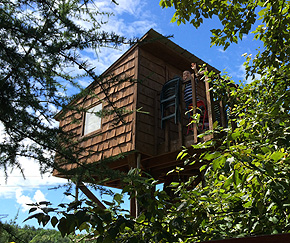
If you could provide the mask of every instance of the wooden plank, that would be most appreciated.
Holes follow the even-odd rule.
[[[155,103],[154,110],[154,129],[153,127],[154,134],[154,149],[155,147],[154,154],[156,155],[158,151],[157,148],[158,134],[157,130],[158,132],[158,123],[160,123],[160,119],[157,119],[161,116],[160,115],[158,111],[159,104],[158,101],[159,92],[157,91],[155,91],[154,100],[154,105]],[[153,131],[150,131],[150,128],[152,128],[152,126],[149,126],[149,129],[146,129],[147,131],[151,132]]]
[[[150,60],[157,65],[164,66],[164,60],[163,60],[159,58],[147,51],[142,48],[140,48],[140,60],[141,58],[145,58],[149,60]]]
[[[149,60],[145,58],[141,58],[140,60],[140,64],[142,68],[143,67],[154,72],[155,73],[161,76],[164,76],[164,64],[160,65],[159,65],[155,63],[151,61],[153,60]]]
[[[148,81],[151,80],[153,80],[158,83],[162,84],[164,83],[166,79],[165,76],[161,75],[157,73],[153,70],[151,70],[145,67],[139,67],[141,68],[140,70],[140,74],[143,75],[144,78],[140,79],[142,80],[142,84],[147,84],[148,86]]]
[[[154,77],[152,73],[152,76],[146,76],[145,74],[141,73],[140,75],[140,79],[141,85],[142,85],[149,88],[153,90],[161,91],[162,87],[165,82],[165,77],[160,77],[160,83],[155,80],[159,77]]]
[[[157,118],[159,117],[154,115],[151,116],[154,118],[154,125],[149,123],[145,120],[140,120],[138,123],[138,125],[143,129],[139,129],[148,134],[154,134],[155,137],[155,133],[157,134],[159,122],[157,121],[161,120]],[[155,130],[155,124],[157,127]],[[156,114],[158,115],[158,113]],[[155,122],[156,120],[156,123]]]
[[[115,127],[116,132],[116,136],[120,136],[119,135],[124,133],[125,131],[126,126],[124,125],[123,125],[119,127]]]
[[[206,100],[208,116],[209,124],[209,129],[212,130],[213,130],[213,110],[211,94],[209,90],[209,80],[207,76],[205,76],[205,80],[206,96]],[[213,137],[212,135],[211,137]]]
[[[197,114],[196,113],[196,107],[197,103],[196,98],[196,86],[194,78],[191,75],[191,79],[192,93],[192,97],[193,111],[193,115]],[[193,131],[194,143],[197,143],[197,127],[196,123],[193,123]]]
[[[183,145],[183,116],[180,114],[180,120],[178,122],[178,137],[179,141],[178,143],[180,147]],[[180,113],[183,111],[184,107],[184,104],[183,99],[184,101],[183,95],[180,96],[179,105],[179,109]],[[183,84],[180,84],[180,90],[182,90],[182,89],[181,85]]]
[[[145,121],[149,124],[154,124],[154,117],[151,116],[147,114],[142,113],[138,113],[138,118],[141,120]]]
[[[136,208],[137,208],[136,196],[136,192],[130,195],[131,198],[130,199],[130,212],[131,216],[135,217],[137,216],[137,212]],[[136,157],[135,153],[133,154],[132,154],[128,156],[127,157],[128,165],[129,169],[134,168],[138,167],[137,166]]]
[[[142,153],[149,154],[147,155],[153,156],[154,154],[155,149],[155,145],[146,143],[146,142],[140,140],[136,140],[136,150],[137,150]]]
[[[220,100],[219,103],[220,112],[221,126],[225,128],[226,126],[226,116],[225,111],[222,100]]]
[[[97,203],[98,206],[103,209],[107,209],[106,208],[102,203],[85,185],[81,182],[80,182],[78,186],[81,191],[90,199],[94,202]]]
[[[123,63],[111,72],[115,75],[113,76],[119,76],[124,73],[128,70],[132,68],[134,68],[135,63],[134,60],[135,59],[130,59],[132,60],[129,60],[124,63]]]
[[[139,100],[139,104],[141,107],[141,104],[147,104],[145,105],[152,107],[153,109],[154,105],[154,97],[150,97],[146,96],[143,94],[139,93],[139,98],[138,96]]]
[[[154,142],[154,134],[150,134],[145,131],[143,132],[144,131],[140,129],[139,134],[140,141],[141,141],[148,144],[152,145],[156,144]]]

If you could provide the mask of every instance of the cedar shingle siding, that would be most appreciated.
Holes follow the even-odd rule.
[[[160,92],[164,83],[177,75],[181,77],[183,71],[190,68],[192,61],[202,65],[204,62],[193,55],[162,36],[153,30],[151,30],[142,38],[140,43],[136,44],[132,47],[121,57],[104,72],[102,76],[106,76],[108,82],[104,83],[108,97],[115,107],[133,111],[133,112],[124,116],[125,123],[120,122],[116,123],[116,119],[115,115],[110,115],[102,119],[101,129],[94,133],[88,134],[89,139],[80,144],[81,147],[86,148],[85,152],[81,154],[79,159],[88,162],[96,162],[107,157],[114,156],[124,152],[136,151],[142,155],[141,159],[159,155],[168,152],[176,151],[180,149],[180,143],[175,141],[179,140],[178,125],[174,124],[173,119],[167,123],[167,129],[161,129],[160,114]],[[73,132],[76,140],[82,137],[83,129],[83,114],[77,113],[73,111],[67,111],[62,117],[59,125],[66,131]],[[96,104],[103,102],[103,108],[107,109],[111,108],[101,87],[98,84],[94,83],[87,88],[93,90],[95,96],[90,96],[74,101],[76,104],[85,108],[89,108]],[[204,82],[199,82],[197,88],[197,96],[204,101],[206,99]],[[186,123],[189,121],[182,110],[183,117],[182,132],[184,138],[186,135]],[[118,79],[129,78],[138,82],[112,82],[111,76]],[[128,160],[124,162],[128,169],[131,165],[129,160],[132,158],[128,156]],[[169,144],[165,144],[166,137],[170,138]],[[142,114],[135,111],[142,107]],[[207,65],[210,70],[215,69]],[[77,122],[72,123],[73,120],[77,120]]]

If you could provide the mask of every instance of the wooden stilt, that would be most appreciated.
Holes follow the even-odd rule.
[[[81,181],[78,186],[79,189],[90,199],[94,202],[98,204],[98,206],[102,208],[102,209],[106,209],[106,208],[102,203],[102,202],[98,200],[98,198],[84,185]]]
[[[221,126],[225,128],[226,126],[226,118],[224,106],[222,100],[219,101],[220,112]]]
[[[130,215],[135,218],[136,218],[137,213],[136,210],[136,199],[135,194],[130,200]]]
[[[196,108],[197,104],[196,97],[196,84],[194,78],[194,77],[191,76],[191,80],[192,92],[192,97],[193,113],[193,117],[196,113]],[[195,123],[193,123],[193,131],[194,143],[197,143],[197,124]]]
[[[135,199],[136,215],[135,217],[139,217],[138,216],[140,212],[140,208],[138,204],[137,197],[137,190],[135,193],[136,196]],[[141,154],[138,154],[137,157],[137,169],[141,169]]]
[[[180,119],[178,123],[178,146],[181,147],[182,147],[183,143],[183,120],[184,102],[182,102],[184,99],[184,97],[182,97],[184,94],[181,96],[182,98],[183,99],[179,100],[179,107],[180,115]],[[182,90],[182,87],[180,87],[180,90]],[[180,82],[180,86],[182,85]],[[183,91],[182,93],[184,93]]]
[[[211,130],[213,130],[213,111],[211,94],[209,90],[210,86],[209,88],[209,80],[208,76],[205,76],[205,82],[206,96],[207,110],[208,114],[209,128]],[[209,136],[212,138],[213,138],[213,135]]]
[[[130,205],[130,212],[131,216],[135,217],[135,219],[138,215],[138,211],[139,211],[138,207],[137,196],[137,192],[134,192],[132,196],[131,194]],[[129,166],[132,168],[142,169],[141,168],[141,154],[137,154],[137,156],[133,156],[130,161],[128,161]],[[134,162],[133,160],[134,158]]]
[[[79,195],[79,183],[76,183],[75,194],[75,200],[78,201]]]

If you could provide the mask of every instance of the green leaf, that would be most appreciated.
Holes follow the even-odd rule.
[[[58,222],[58,220],[54,215],[51,219],[51,223],[54,228]]]
[[[40,219],[41,220],[44,215],[43,213],[39,213],[32,215],[25,219],[23,222],[25,222],[30,219],[35,218],[39,220]]]
[[[61,218],[57,227],[58,227],[58,229],[61,233],[62,237],[66,236],[68,234],[68,230],[69,224],[71,222],[66,222],[68,221],[64,218]]]
[[[208,166],[207,164],[203,165],[202,165],[199,170],[201,171],[205,170]]]
[[[170,185],[170,187],[178,187],[180,184],[181,183],[175,182],[171,182]]]
[[[114,202],[110,202],[105,200],[103,200],[104,203],[109,206],[114,206],[116,204]]]
[[[216,158],[221,156],[221,153],[219,152],[216,152],[212,153],[206,153],[203,157],[203,159],[208,160],[212,160]]]
[[[116,202],[120,204],[122,202],[122,198],[123,198],[122,194],[116,193],[114,196],[114,200],[118,201]]]
[[[39,202],[39,205],[47,205],[45,206],[51,205],[51,203],[47,201],[43,201]]]
[[[221,156],[218,158],[214,159],[212,163],[213,169],[215,171],[223,166],[226,161],[226,157],[225,156]]]
[[[226,179],[223,185],[223,188],[226,188],[230,186],[231,184],[232,186],[233,180],[233,176],[232,175]]]
[[[50,219],[50,216],[48,215],[44,215],[42,218],[42,223],[44,227],[49,221]]]
[[[234,178],[233,176],[234,182],[236,185],[237,187],[241,182],[240,175],[238,170],[234,170]]]
[[[251,208],[252,206],[252,201],[250,200],[243,205],[245,208]]]
[[[29,210],[29,214],[37,210],[37,209],[38,208],[34,207]]]
[[[276,152],[272,153],[272,155],[270,157],[272,160],[277,161],[281,159],[282,157],[286,155],[286,153],[280,152]]]

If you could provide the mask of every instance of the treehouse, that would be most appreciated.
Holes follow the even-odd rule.
[[[208,70],[219,74],[219,71],[155,31],[151,29],[146,34],[103,73],[104,81],[101,85],[95,81],[86,88],[92,92],[86,96],[72,101],[74,105],[84,108],[86,112],[79,112],[71,110],[60,112],[56,117],[59,122],[59,126],[66,132],[72,132],[76,140],[85,151],[79,155],[79,161],[98,164],[98,161],[102,161],[112,156],[118,158],[108,164],[111,169],[127,172],[132,168],[139,168],[151,175],[161,183],[168,182],[167,172],[183,164],[183,161],[175,159],[183,146],[187,147],[198,142],[199,138],[197,136],[199,130],[213,129],[213,122],[217,119],[221,126],[226,126],[226,118],[222,102],[213,100],[207,77],[203,77],[192,83],[192,106],[196,112],[202,107],[199,124],[187,126],[190,122],[183,99],[183,71],[190,69],[192,62],[200,66],[205,64]],[[199,164],[185,167],[181,176],[199,175]],[[120,188],[121,184],[118,179],[104,181],[105,186]],[[101,118],[93,113],[114,109],[119,116],[112,112]],[[54,175],[60,177],[67,177],[62,173],[54,170]],[[211,135],[203,138],[205,140],[212,139]],[[76,166],[66,167],[67,171]],[[121,115],[120,110],[126,111]]]

